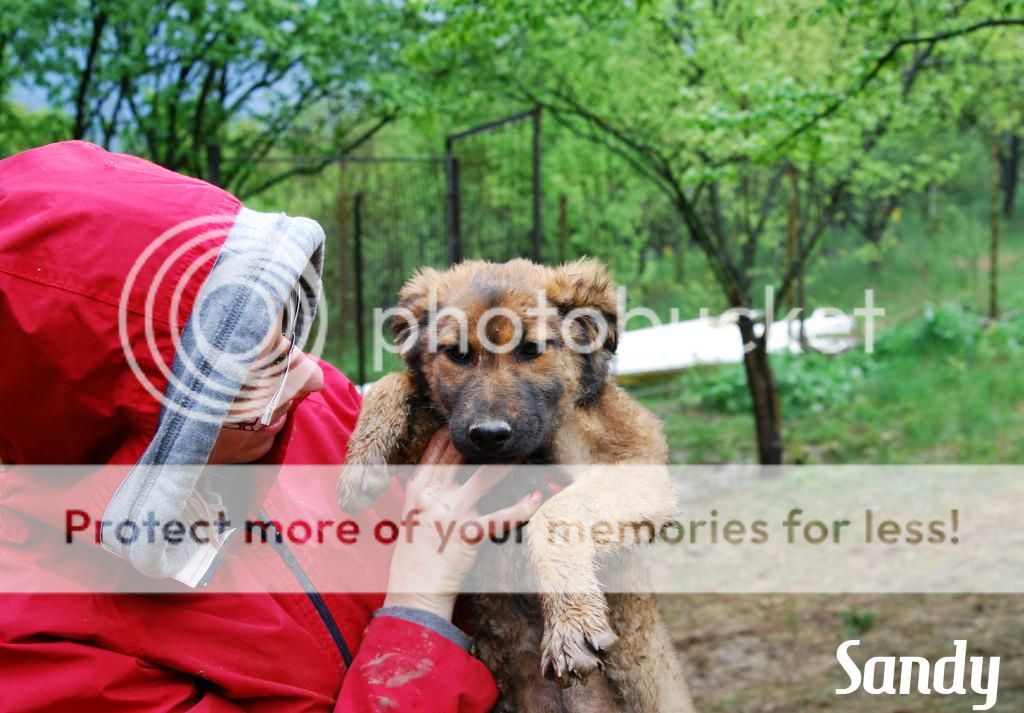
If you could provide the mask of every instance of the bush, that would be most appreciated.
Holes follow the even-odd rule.
[[[1017,312],[986,324],[984,318],[959,304],[947,304],[937,308],[928,305],[919,318],[889,330],[882,334],[877,341],[876,353],[882,357],[919,354],[925,351],[960,357],[968,356],[982,350],[1007,351],[1014,355],[1024,347],[1024,314]]]
[[[865,374],[866,361],[861,354],[849,353],[833,357],[812,353],[804,356],[778,355],[772,358],[773,368],[778,386],[784,414],[817,413],[849,401]],[[710,378],[695,379],[689,384],[690,396],[697,406],[726,413],[748,412],[752,406],[742,363],[718,368]]]

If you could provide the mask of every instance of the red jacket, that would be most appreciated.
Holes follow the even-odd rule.
[[[382,601],[381,595],[329,594],[349,571],[378,573],[379,590],[384,588],[388,562],[353,562],[318,549],[316,557],[269,547],[243,559],[225,556],[215,576],[244,577],[251,566],[299,582],[305,594],[213,594],[181,588],[181,594],[6,594],[2,582],[29,581],[42,571],[29,543],[48,536],[40,512],[74,502],[106,502],[109,486],[86,478],[70,483],[43,481],[18,469],[17,465],[135,463],[155,433],[161,405],[128,368],[118,332],[118,310],[126,275],[157,235],[191,217],[216,215],[229,222],[241,207],[234,197],[201,181],[185,178],[136,158],[109,153],[83,142],[66,142],[23,153],[0,162],[0,459],[8,468],[0,474],[0,560],[0,710],[319,711],[487,711],[495,704],[497,688],[483,665],[452,640],[429,628],[396,616],[371,617]],[[296,406],[267,461],[288,464],[340,464],[358,412],[360,398],[349,380],[324,363],[325,387]],[[314,512],[339,516],[331,483],[285,470],[261,504],[271,518]],[[128,295],[124,328],[131,344],[145,337],[145,313],[169,306],[171,295],[162,293],[148,306],[141,287]],[[199,226],[160,248],[168,255],[181,248],[181,261],[218,245],[224,236],[203,237]],[[168,362],[174,353],[172,323],[156,320],[152,337]],[[206,273],[200,269],[183,291],[177,330],[183,325]],[[156,384],[166,383],[154,364],[142,363]],[[402,498],[396,486],[388,495],[392,507]],[[113,565],[131,575],[127,560]]]

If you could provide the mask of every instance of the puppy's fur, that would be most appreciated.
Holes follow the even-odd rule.
[[[468,260],[444,272],[424,268],[399,293],[404,314],[394,319],[395,335],[408,369],[382,378],[369,392],[349,446],[347,475],[339,484],[339,498],[346,511],[367,507],[389,482],[384,463],[416,463],[432,433],[447,424],[454,444],[471,463],[624,464],[665,464],[668,452],[659,421],[615,384],[608,367],[617,344],[618,303],[614,285],[601,263],[586,259],[551,269],[522,259],[500,264]],[[670,637],[657,613],[653,596],[640,592],[604,596],[599,585],[599,562],[615,561],[620,545],[554,542],[547,536],[551,523],[580,521],[589,512],[614,523],[662,522],[676,515],[676,500],[665,476],[639,476],[628,483],[601,471],[577,479],[544,503],[525,528],[533,578],[543,595],[476,595],[471,598],[476,652],[494,674],[502,694],[497,711],[693,711]],[[525,328],[517,335],[515,326],[493,309],[513,311]],[[572,348],[565,339],[597,346],[587,354]],[[539,488],[537,482],[522,482],[514,496]],[[619,581],[642,582],[642,576],[631,570]],[[476,331],[481,318],[488,324],[483,336]],[[468,324],[459,323],[458,313],[468,316]],[[602,675],[586,678],[600,666]]]

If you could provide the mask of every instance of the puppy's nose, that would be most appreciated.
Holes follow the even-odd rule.
[[[504,421],[490,420],[473,424],[469,430],[469,438],[475,445],[483,450],[492,451],[498,450],[510,439],[512,432],[511,425]]]

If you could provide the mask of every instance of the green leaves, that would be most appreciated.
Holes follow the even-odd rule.
[[[860,353],[853,352],[834,357],[813,354],[801,357],[783,356],[775,360],[775,374],[782,399],[783,413],[789,417],[823,412],[847,403],[854,397],[871,365],[870,360]],[[736,364],[722,367],[700,379],[688,378],[685,385],[686,397],[697,407],[724,413],[748,413],[752,407],[743,366]]]
[[[70,0],[54,3],[31,0],[19,26],[13,49],[20,69],[19,83],[47,95],[51,106],[69,114],[78,135],[105,144],[136,151],[170,168],[207,178],[243,194],[252,187],[250,163],[283,148],[314,154],[328,153],[364,132],[394,111],[374,85],[376,78],[393,72],[409,31],[403,9],[390,4],[367,1],[219,0],[166,0],[148,5],[126,0]]]

